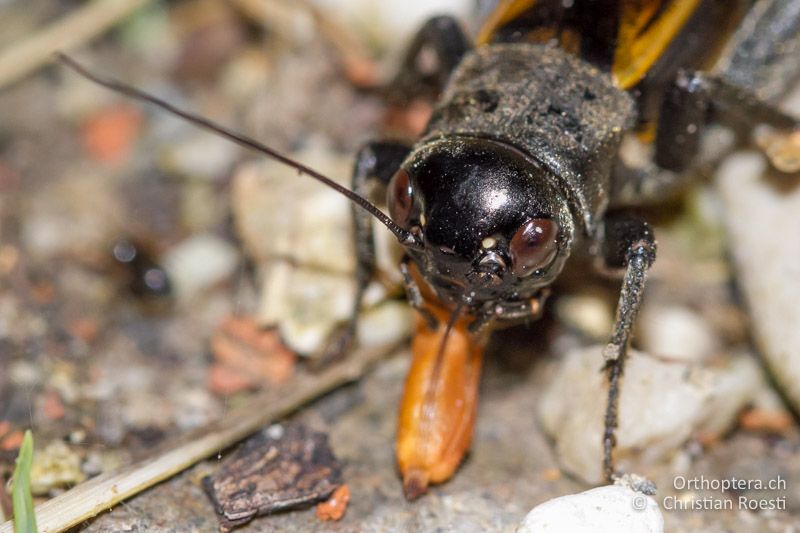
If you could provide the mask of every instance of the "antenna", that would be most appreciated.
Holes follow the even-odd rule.
[[[391,231],[402,245],[410,247],[418,247],[422,245],[416,236],[398,225],[388,216],[365,198],[318,172],[245,135],[232,130],[203,117],[178,108],[169,103],[139,89],[114,79],[108,79],[98,76],[70,57],[59,52],[55,54],[60,62],[84,77],[111,90],[140,101],[152,104],[201,128],[214,133],[246,148],[259,152],[296,170],[300,173],[311,177],[343,195],[375,217]]]

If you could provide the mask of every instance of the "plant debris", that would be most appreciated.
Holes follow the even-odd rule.
[[[327,434],[309,430],[303,425],[274,425],[244,442],[239,449],[226,459],[216,473],[203,479],[203,484],[220,516],[221,530],[226,531],[243,524],[258,516],[309,505],[328,498],[341,483],[341,466],[329,446]]]
[[[264,384],[278,385],[284,382],[293,375],[297,356],[284,346],[276,330],[265,330],[260,328],[253,319],[230,317],[223,321],[210,343],[217,363],[209,369],[208,384],[212,392],[219,394],[231,394],[242,390],[256,388]]]

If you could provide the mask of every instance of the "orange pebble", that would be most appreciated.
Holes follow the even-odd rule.
[[[90,117],[82,124],[81,133],[83,144],[88,153],[96,160],[113,164],[119,164],[125,161],[130,153],[133,142],[140,130],[142,119],[141,113],[137,108],[126,104],[122,104],[102,109]]]
[[[344,516],[350,499],[350,493],[348,485],[344,484],[337,488],[327,500],[316,505],[316,515],[320,520],[327,521],[338,521]]]
[[[4,437],[0,443],[0,449],[8,451],[13,450],[19,449],[22,444],[23,439],[24,435],[22,431],[16,430]]]
[[[793,426],[794,420],[788,411],[780,410],[768,410],[753,408],[744,412],[740,415],[739,422],[742,428],[751,431],[758,431],[779,433],[788,429]]]
[[[44,400],[42,406],[42,411],[47,418],[51,420],[59,420],[65,416],[65,408],[58,393],[53,390],[51,390],[45,393]]]

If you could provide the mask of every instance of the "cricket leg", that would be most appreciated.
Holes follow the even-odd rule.
[[[702,134],[713,113],[714,119],[746,125],[748,129],[758,131],[755,140],[775,168],[783,172],[800,172],[800,122],[759,98],[756,94],[719,76],[703,72],[680,71],[664,93],[656,131],[655,152],[653,159],[633,164],[620,161],[615,170],[611,195],[614,205],[634,205],[658,201],[684,187],[692,178],[692,169],[696,166]],[[759,126],[767,126],[767,131],[755,130]]]
[[[616,442],[615,432],[618,422],[618,404],[621,378],[631,334],[631,330],[641,305],[648,270],[654,261],[656,253],[656,244],[653,233],[648,224],[626,213],[611,213],[605,218],[605,235],[600,247],[601,257],[606,267],[616,269],[625,268],[614,328],[609,341],[603,352],[609,384],[603,439],[604,456],[603,461],[604,472],[607,479],[612,482],[616,475],[613,458],[613,452]]]
[[[800,172],[800,121],[759,98],[756,94],[724,79],[705,73],[686,74],[690,84],[697,86],[709,95],[710,103],[718,112],[743,124],[755,132],[754,139],[774,168],[785,173],[793,173]]]
[[[665,90],[656,127],[655,152],[652,157],[643,157],[636,161],[619,161],[613,177],[612,196],[614,205],[638,205],[662,201],[666,197],[678,192],[691,181],[692,177],[690,170],[696,162],[700,147],[700,139],[709,116],[709,95],[705,92],[695,90],[689,81],[679,75]],[[638,147],[630,146],[629,151],[636,152]],[[625,141],[633,143],[639,142],[632,138]]]
[[[333,334],[324,349],[320,361],[324,363],[340,358],[351,346],[357,330],[358,319],[362,306],[363,295],[374,275],[375,267],[375,248],[372,227],[372,217],[360,208],[352,207],[352,213],[354,228],[354,240],[357,256],[355,277],[356,289],[353,307],[348,321]],[[410,150],[406,145],[391,141],[375,141],[367,144],[358,151],[351,184],[353,190],[363,197],[368,197],[370,186],[375,183],[387,185]]]
[[[665,142],[657,147],[656,163],[665,168],[679,172],[688,166],[683,155],[683,164],[670,164],[681,159],[680,152],[684,150],[692,155],[697,152],[698,133],[703,123],[701,119],[707,110],[713,110],[716,118],[722,121],[731,120],[757,133],[754,139],[775,168],[786,173],[795,173],[800,171],[800,121],[782,111],[770,103],[763,100],[753,91],[738,85],[721,76],[703,72],[691,72],[681,71],[678,75],[675,85],[680,94],[681,99],[691,101],[695,108],[694,112],[698,119],[688,126],[695,125],[691,141],[694,146],[685,147],[674,140],[689,139],[687,135],[675,132],[665,137]],[[766,131],[756,128],[760,126],[766,127]]]
[[[446,83],[452,71],[459,63],[463,55],[471,48],[471,44],[456,20],[450,16],[438,16],[428,20],[415,37],[407,51],[399,72],[395,78],[385,89],[390,100],[400,103],[407,102],[415,97],[436,98]]]

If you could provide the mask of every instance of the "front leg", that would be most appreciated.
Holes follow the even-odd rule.
[[[354,231],[353,235],[357,257],[355,277],[356,281],[356,291],[351,315],[347,322],[332,335],[320,358],[321,362],[328,362],[339,358],[349,349],[355,336],[364,293],[375,273],[375,249],[372,225],[372,218],[368,213],[353,205],[352,212]],[[364,197],[369,197],[371,183],[378,183],[386,186],[410,150],[407,145],[391,141],[375,141],[367,144],[359,150],[354,167],[352,179],[352,190]]]
[[[633,324],[640,308],[648,269],[655,260],[656,244],[652,230],[647,223],[625,213],[611,213],[606,216],[603,239],[599,251],[605,267],[613,269],[625,268],[625,272],[621,289],[614,329],[608,343],[603,352],[609,385],[603,440],[604,456],[603,462],[605,475],[609,481],[613,481],[616,475],[613,459],[613,450],[616,443],[615,432],[618,420],[619,381],[623,370]]]

